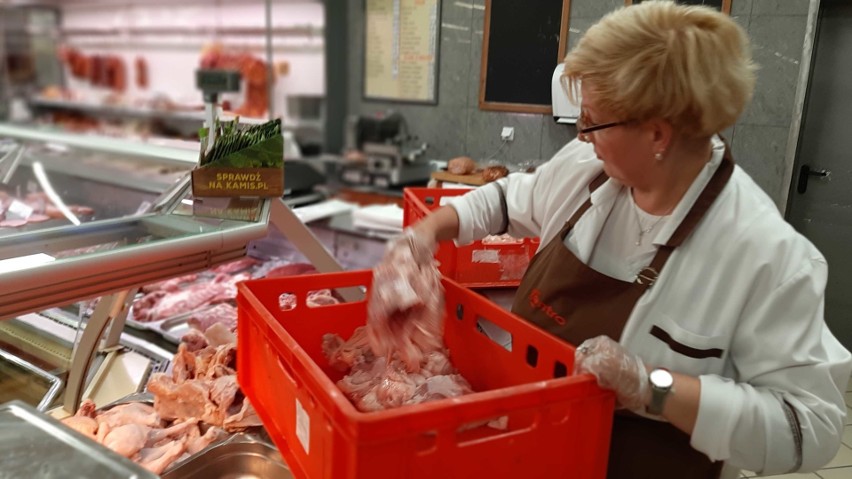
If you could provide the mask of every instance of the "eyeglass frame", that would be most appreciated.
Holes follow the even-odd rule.
[[[582,113],[577,120],[577,132],[580,139],[585,141],[589,139],[589,133],[591,133],[631,123],[634,120],[627,120],[594,125],[586,126]]]

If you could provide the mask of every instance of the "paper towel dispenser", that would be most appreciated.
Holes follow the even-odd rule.
[[[565,88],[561,79],[564,71],[564,64],[560,62],[556,67],[552,76],[552,100],[553,116],[556,123],[565,124],[575,124],[580,114],[580,109],[579,105],[575,105],[570,102]]]

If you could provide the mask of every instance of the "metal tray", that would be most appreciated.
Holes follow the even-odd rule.
[[[0,478],[36,477],[45,479],[86,478],[111,479],[155,479],[159,477],[140,466],[80,434],[56,420],[20,401],[13,401],[0,406],[0,450],[4,451],[0,457]]]
[[[206,448],[163,474],[161,479],[292,479],[293,477],[290,470],[275,447],[268,442],[258,437],[246,434],[240,433],[232,436],[224,441]]]
[[[184,334],[188,332],[191,328],[188,322],[189,317],[195,312],[168,319],[158,324],[154,331],[158,332],[165,339],[175,344],[179,344]],[[199,311],[201,311],[208,308],[204,308]]]
[[[27,361],[5,351],[0,349],[0,361],[11,367],[11,371],[2,371],[6,374],[11,374],[12,381],[18,383],[24,388],[29,388],[25,391],[35,394],[42,394],[40,387],[44,386],[44,391],[36,405],[37,410],[44,411],[50,407],[61,389],[63,384],[61,379],[54,375],[49,373]],[[11,399],[22,399],[18,394],[22,391],[19,389]],[[0,375],[0,386],[3,384],[2,375]],[[21,376],[16,377],[19,373]]]

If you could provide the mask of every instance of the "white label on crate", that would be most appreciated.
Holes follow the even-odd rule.
[[[472,253],[472,263],[481,263],[498,264],[500,261],[499,254],[499,250],[474,250]]]
[[[310,434],[310,418],[298,399],[296,399],[296,434],[305,452],[309,454]]]

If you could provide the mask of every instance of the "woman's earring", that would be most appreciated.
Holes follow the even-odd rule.
[[[657,152],[654,156],[655,160],[659,162],[660,160],[661,162],[663,158],[663,154],[661,152]]]

